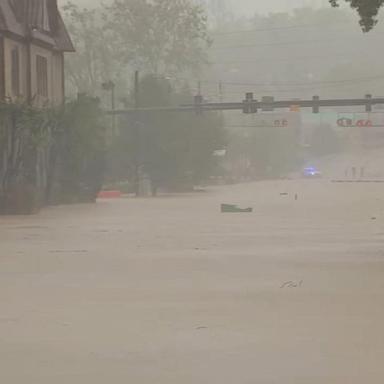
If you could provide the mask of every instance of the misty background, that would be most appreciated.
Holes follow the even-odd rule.
[[[306,6],[319,7],[324,5],[325,0],[213,0],[218,4],[225,7],[226,6],[230,8],[238,15],[249,15],[249,12],[261,13],[278,12],[288,12],[292,10],[292,8]],[[100,2],[96,0],[77,0],[75,4],[87,6],[95,6]],[[59,4],[64,5],[67,0],[59,0]],[[108,3],[108,0],[104,2]]]
[[[362,100],[357,108],[348,106],[368,94],[384,96],[383,42],[384,19],[369,33],[363,34],[356,13],[346,6],[336,9],[326,0],[75,0],[61,0],[62,15],[77,52],[65,54],[65,92],[59,48],[65,41],[46,39],[61,29],[54,0],[0,0],[20,21],[20,35],[0,32],[0,97],[10,93],[0,104],[0,384],[212,384],[375,384],[384,383],[384,272],[384,107]],[[265,96],[288,100],[286,108],[264,111],[254,109],[258,103],[242,103],[248,91],[258,100]],[[299,108],[296,99],[310,99],[314,96],[336,99],[337,108]],[[193,102],[237,102],[214,112]],[[65,100],[56,107],[48,96],[56,86]],[[0,29],[7,25],[17,32],[15,18],[5,19],[0,11]],[[20,83],[27,83],[37,94],[20,97]],[[29,3],[31,13],[23,29],[23,5]],[[44,5],[49,5],[51,16],[46,21]],[[42,31],[34,27],[37,18]]]
[[[347,7],[331,8],[327,0],[283,0],[265,1],[243,0],[200,0],[209,16],[209,34],[212,44],[207,50],[207,65],[187,78],[196,92],[198,80],[206,97],[215,98],[238,98],[251,89],[257,96],[272,95],[279,97],[307,97],[319,92],[322,97],[341,96],[347,92],[352,96],[368,93],[380,93],[382,85],[381,52],[378,46],[384,30],[381,22],[371,33],[363,34],[359,25],[357,14]],[[130,86],[133,68],[126,67],[120,74],[126,87]],[[80,0],[73,4],[97,9],[101,3],[91,0]],[[116,70],[111,65],[105,69],[105,80],[117,77]],[[83,89],[77,78],[73,82],[69,73],[69,82],[81,89],[75,90],[89,93],[90,89]],[[77,55],[82,54],[81,48],[78,43]],[[77,31],[71,30],[75,40]],[[75,91],[70,84],[68,91]],[[102,4],[111,4],[110,0]],[[62,0],[61,5],[68,3]],[[162,74],[170,77],[169,73]]]
[[[384,23],[380,22],[371,33],[363,33],[358,22],[358,16],[348,7],[332,8],[327,0],[253,1],[201,0],[184,4],[189,10],[179,10],[170,3],[166,12],[155,1],[153,9],[140,2],[112,2],[98,3],[85,0],[63,8],[64,17],[77,49],[76,54],[67,56],[67,94],[73,97],[77,94],[86,94],[100,99],[103,109],[112,109],[109,83],[114,85],[114,108],[122,109],[135,107],[134,72],[140,71],[140,106],[147,107],[177,105],[193,102],[193,97],[200,93],[208,102],[238,102],[243,100],[246,92],[253,92],[255,99],[260,100],[265,96],[288,100],[310,99],[315,95],[325,98],[360,98],[368,94],[384,96],[384,73],[382,66],[384,55],[380,48],[384,29]],[[125,126],[134,126],[134,121],[118,121],[123,137],[117,136],[110,161],[111,182],[126,178],[126,169],[131,169],[128,179],[133,180],[138,156],[142,156],[145,172],[152,183],[163,180],[163,185],[186,184],[190,186],[217,177],[238,180],[283,176],[320,157],[349,151],[353,139],[336,127],[341,114],[354,112],[354,108],[346,108],[342,110],[322,109],[321,114],[314,115],[308,109],[292,115],[291,111],[246,115],[236,112],[205,114],[197,119],[192,115],[186,119],[168,115],[142,122],[146,148],[136,149],[134,130],[125,130]],[[381,145],[381,136],[375,134],[366,141]],[[212,157],[212,153],[225,153],[225,158]],[[202,5],[202,13],[193,8],[196,3]],[[383,121],[374,121],[377,126]]]

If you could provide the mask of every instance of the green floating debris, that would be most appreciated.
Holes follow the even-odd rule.
[[[253,208],[244,208],[246,209],[241,208],[236,205],[230,204],[222,204],[221,207],[221,212],[224,213],[251,213],[253,212]]]

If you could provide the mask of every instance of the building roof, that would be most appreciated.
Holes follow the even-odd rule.
[[[57,6],[57,0],[0,0],[0,32],[8,32],[23,38],[29,37],[49,45],[56,50],[64,52],[72,52],[75,50],[70,37],[64,23]]]

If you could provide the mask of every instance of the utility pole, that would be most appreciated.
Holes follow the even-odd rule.
[[[134,167],[134,188],[136,197],[140,197],[140,175],[141,171],[140,169],[141,163],[140,165],[141,151],[140,128],[140,115],[139,117],[140,111],[139,112],[140,104],[140,78],[139,71],[136,69],[134,79],[134,105],[136,113],[135,112],[134,133],[135,152]]]
[[[111,106],[113,111],[115,111],[116,106],[115,105],[115,83],[112,82],[111,97]],[[113,125],[113,134],[116,134],[116,119],[114,115],[112,123]]]
[[[116,108],[115,95],[115,84],[114,82],[112,87],[111,94],[111,98],[112,110],[113,112]],[[113,123],[113,127],[116,128],[116,122],[114,118]]]
[[[103,90],[106,91],[110,91],[111,93],[111,106],[113,113],[115,110],[115,83],[111,80],[107,82],[104,82],[102,85]],[[112,121],[113,134],[116,134],[116,119],[114,115]]]
[[[219,100],[221,104],[223,101],[223,84],[221,80],[219,83]]]
[[[139,86],[140,79],[140,75],[138,70],[135,71],[134,86],[134,95],[135,109],[138,109],[140,106],[140,84]]]

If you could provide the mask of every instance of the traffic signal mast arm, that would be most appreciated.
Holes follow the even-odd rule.
[[[366,95],[365,98],[357,99],[327,99],[321,100],[318,96],[314,96],[311,100],[288,100],[276,101],[271,97],[264,97],[262,101],[255,100],[252,93],[247,93],[244,102],[229,102],[209,103],[205,102],[201,96],[195,97],[195,104],[190,104],[182,105],[178,107],[153,107],[111,111],[107,114],[132,114],[138,112],[183,112],[194,111],[199,114],[205,111],[214,111],[239,110],[247,114],[257,113],[259,110],[264,111],[272,111],[276,109],[290,109],[293,105],[302,108],[312,108],[313,113],[319,113],[320,107],[335,107],[358,106],[364,106],[366,112],[372,112],[372,105],[384,104],[384,98],[374,98],[370,95]]]
[[[243,110],[244,113],[257,113],[258,110],[267,111],[278,109],[289,109],[294,105],[303,108],[312,108],[313,113],[319,113],[319,108],[325,107],[365,106],[367,112],[372,112],[372,106],[378,104],[384,104],[384,98],[374,98],[370,95],[366,95],[366,98],[356,99],[327,99],[321,100],[318,96],[314,96],[312,100],[285,100],[281,101],[267,100],[258,101],[253,99],[253,94],[248,93],[245,100],[240,103],[203,103],[199,105],[202,110]],[[191,103],[190,105],[186,105],[183,107],[194,107]]]

